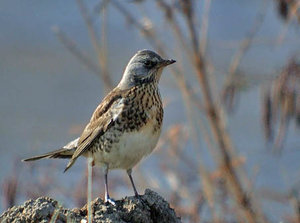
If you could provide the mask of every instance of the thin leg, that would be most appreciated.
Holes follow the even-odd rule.
[[[140,196],[139,195],[137,191],[131,174],[132,173],[132,169],[128,169],[127,172],[128,175],[132,185],[134,192],[136,197]]]
[[[115,201],[114,200],[110,198],[108,190],[108,166],[106,166],[104,170],[105,178],[105,202],[108,203],[112,203],[110,204],[115,205]]]

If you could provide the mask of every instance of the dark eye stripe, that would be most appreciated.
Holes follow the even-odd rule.
[[[148,60],[144,61],[144,64],[149,67],[152,67],[156,65],[156,62]]]

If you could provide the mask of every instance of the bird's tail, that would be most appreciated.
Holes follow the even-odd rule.
[[[54,158],[69,159],[71,158],[77,148],[77,145],[79,138],[77,138],[66,145],[60,149],[53,151],[40,155],[35,156],[25,159],[21,160],[24,161],[33,161],[46,158]]]

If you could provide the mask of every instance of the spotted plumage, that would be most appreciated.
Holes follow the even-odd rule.
[[[24,160],[29,161],[45,158],[69,158],[70,160],[65,170],[68,170],[80,156],[91,157],[95,165],[104,167],[105,173],[105,184],[106,193],[105,200],[111,202],[108,192],[107,183],[107,175],[109,169],[126,169],[134,189],[135,194],[138,195],[131,176],[131,170],[143,157],[151,153],[155,147],[160,136],[163,117],[163,109],[158,84],[163,68],[175,62],[174,60],[164,60],[157,54],[149,50],[142,50],[135,54],[128,64],[121,80],[117,87],[112,90],[103,100],[96,109],[80,137],[72,141],[61,149]]]

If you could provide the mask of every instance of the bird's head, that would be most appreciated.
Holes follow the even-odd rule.
[[[122,78],[118,86],[122,89],[127,89],[131,87],[145,83],[149,83],[153,82],[158,83],[163,69],[165,67],[176,62],[175,60],[170,60],[162,59],[159,55],[152,51],[148,50],[141,50],[136,53],[131,59],[126,67]]]

